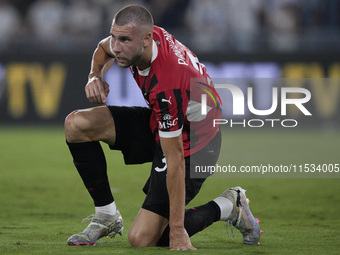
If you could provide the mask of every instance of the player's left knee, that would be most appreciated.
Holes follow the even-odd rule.
[[[154,241],[152,237],[143,231],[134,230],[130,230],[128,236],[128,240],[132,247],[145,247],[156,246],[157,242]]]

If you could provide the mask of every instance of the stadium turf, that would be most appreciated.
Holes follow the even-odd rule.
[[[80,221],[93,212],[92,203],[74,167],[66,145],[61,127],[40,128],[36,127],[1,127],[0,135],[0,254],[153,254],[163,254],[170,253],[167,248],[131,248],[126,236],[144,197],[141,189],[148,175],[150,165],[124,166],[120,152],[111,152],[104,146],[107,155],[110,181],[116,202],[124,218],[125,228],[124,234],[113,239],[100,239],[95,247],[67,247],[66,240],[70,235],[81,231],[87,226]],[[340,178],[297,178],[293,176],[268,178],[264,176],[253,178],[231,178],[224,174],[218,178],[209,178],[200,193],[190,205],[195,206],[206,202],[214,198],[229,187],[239,185],[247,189],[253,214],[260,219],[263,232],[260,246],[246,246],[242,244],[242,235],[236,230],[227,230],[222,222],[218,222],[191,238],[193,245],[199,250],[184,254],[339,254],[340,204]],[[339,156],[340,133],[335,131],[327,132],[319,130],[267,130],[225,129],[220,165],[230,164],[236,167],[258,165],[273,165],[328,164],[340,163]]]

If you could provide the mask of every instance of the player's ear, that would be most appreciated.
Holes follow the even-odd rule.
[[[150,44],[151,42],[152,44],[152,32],[148,32],[144,35],[143,44],[144,47],[148,47]]]

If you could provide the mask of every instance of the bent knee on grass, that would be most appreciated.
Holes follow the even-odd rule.
[[[149,247],[156,246],[158,241],[152,240],[152,237],[146,233],[142,231],[130,231],[128,235],[128,240],[132,247]]]
[[[165,218],[157,214],[142,208],[137,215],[130,229],[128,236],[128,240],[130,244],[134,247],[152,247],[156,246],[162,235],[164,230],[168,224],[168,219]]]

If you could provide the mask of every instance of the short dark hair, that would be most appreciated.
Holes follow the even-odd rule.
[[[132,22],[138,25],[142,25],[153,26],[154,23],[153,18],[151,14],[145,7],[138,5],[132,4],[134,5],[129,5],[123,8],[119,11],[116,14],[114,18],[115,22],[118,26],[122,26]]]

